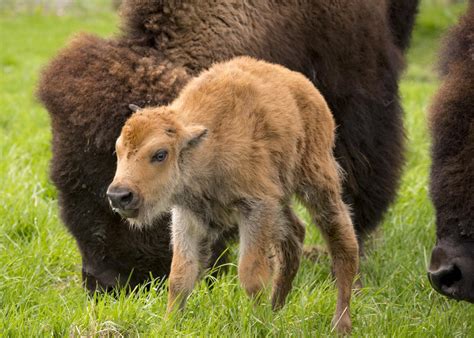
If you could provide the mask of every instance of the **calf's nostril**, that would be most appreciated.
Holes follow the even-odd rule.
[[[128,205],[133,199],[133,193],[131,192],[124,192],[122,196],[120,198],[122,205]]]

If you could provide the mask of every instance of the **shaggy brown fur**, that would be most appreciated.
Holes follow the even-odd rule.
[[[168,311],[183,306],[203,268],[207,266],[212,244],[233,223],[230,219],[237,219],[240,237],[239,278],[248,295],[256,296],[273,276],[272,306],[274,310],[282,308],[299,265],[303,242],[303,229],[295,229],[292,224],[299,224],[287,215],[294,192],[308,208],[328,243],[333,260],[339,293],[337,310],[334,319],[339,332],[346,333],[351,327],[349,308],[351,288],[358,264],[358,246],[348,209],[342,200],[338,166],[333,156],[335,125],[332,115],[323,98],[310,82],[302,75],[279,66],[245,57],[216,65],[190,82],[172,104],[156,108],[148,108],[133,115],[126,123],[116,144],[117,160],[117,171],[108,193],[112,205],[134,225],[142,227],[172,208],[172,230],[173,256],[170,277]],[[273,263],[267,258],[274,253]],[[210,220],[220,226],[211,227]]]
[[[154,223],[160,230],[137,232],[129,230],[109,209],[105,196],[106,188],[112,179],[115,165],[113,146],[122,125],[131,113],[127,106],[131,103],[146,106],[162,105],[172,101],[188,79],[213,62],[244,54],[275,62],[305,74],[321,91],[328,102],[337,124],[336,157],[347,174],[344,184],[344,201],[352,205],[354,225],[360,238],[376,226],[394,195],[402,163],[403,133],[397,83],[401,68],[401,53],[408,40],[415,12],[412,6],[418,1],[396,0],[388,2],[377,0],[350,0],[343,3],[327,0],[298,3],[269,1],[241,2],[217,1],[210,7],[207,1],[188,0],[179,2],[179,6],[170,6],[171,2],[147,0],[129,0],[124,2],[122,19],[123,32],[119,38],[106,40],[88,35],[79,35],[43,72],[39,86],[39,96],[51,115],[53,134],[53,154],[51,176],[58,189],[62,218],[78,242],[83,258],[83,269],[89,288],[93,289],[97,283],[104,288],[115,285],[115,280],[126,281],[132,270],[131,286],[146,279],[151,271],[155,277],[168,274],[171,255],[167,230],[168,216]],[[216,258],[225,246],[223,241],[215,253]],[[397,22],[397,12],[408,19]]]
[[[474,3],[472,0],[467,13],[446,39],[446,44],[441,62],[441,69],[444,75],[443,82],[435,98],[430,111],[430,119],[432,138],[432,162],[430,187],[432,200],[436,210],[437,234],[437,244],[433,251],[429,271],[430,281],[436,290],[450,297],[474,302]]]

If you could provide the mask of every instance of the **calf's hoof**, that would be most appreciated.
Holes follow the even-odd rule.
[[[348,335],[350,334],[352,329],[352,325],[350,317],[350,316],[347,312],[340,316],[335,316],[332,321],[332,327],[335,328],[336,332],[340,335]]]

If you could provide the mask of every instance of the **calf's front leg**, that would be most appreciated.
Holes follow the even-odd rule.
[[[175,310],[184,308],[187,298],[193,290],[195,283],[198,279],[209,258],[209,248],[207,241],[207,235],[206,226],[191,211],[178,207],[172,208],[172,233],[173,255],[169,280],[169,289],[167,309],[167,314]]]

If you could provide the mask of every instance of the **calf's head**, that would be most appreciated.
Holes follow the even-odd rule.
[[[173,195],[180,185],[182,173],[181,166],[188,151],[197,146],[207,133],[207,129],[201,126],[195,125],[185,126],[177,119],[175,113],[167,107],[159,107],[139,110],[126,122],[116,143],[117,167],[115,176],[107,191],[107,195],[112,209],[128,220],[130,224],[139,227],[145,224],[151,224],[153,220],[170,209]]]

